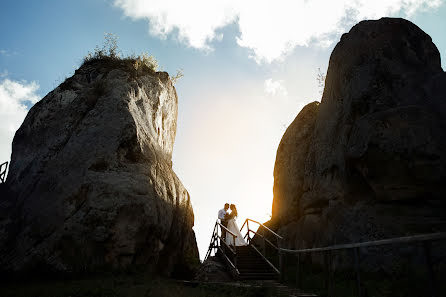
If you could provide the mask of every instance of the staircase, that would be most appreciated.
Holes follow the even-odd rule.
[[[237,267],[240,273],[239,278],[241,280],[273,280],[278,278],[278,274],[276,272],[262,257],[251,245],[245,246],[236,246],[237,262]]]
[[[280,244],[274,245],[265,235],[265,230],[271,233],[273,237],[277,238],[278,243],[282,237],[262,224],[256,221],[247,218],[240,231],[242,231],[245,225],[247,230],[246,234],[243,238],[248,244],[244,246],[236,246],[229,244],[221,237],[222,230],[226,232],[225,238],[233,239],[227,241],[235,243],[237,235],[235,234],[220,223],[216,221],[210,243],[209,248],[204,261],[210,257],[213,250],[215,250],[215,255],[219,257],[226,265],[234,280],[276,280],[280,279],[280,273],[281,261],[279,258],[279,263],[277,267],[272,264],[253,244],[252,240],[254,235],[259,238],[263,242],[263,246],[262,250],[265,251],[265,244],[268,243],[274,250],[278,251]],[[249,222],[258,224],[262,229],[261,234],[249,228]]]

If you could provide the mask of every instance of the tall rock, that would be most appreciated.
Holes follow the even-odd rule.
[[[446,137],[446,76],[441,67],[439,52],[429,36],[411,22],[401,19],[383,18],[376,21],[363,21],[353,27],[349,33],[343,35],[331,54],[323,96],[320,104],[312,103],[306,106],[287,129],[278,148],[274,173],[274,188],[273,215],[270,224],[286,237],[286,245],[294,248],[353,242],[436,231],[446,231]]]
[[[187,272],[191,263],[198,261],[198,252],[193,227],[194,217],[189,194],[173,171],[171,159],[177,124],[177,94],[167,73],[154,71],[132,60],[91,60],[79,68],[72,76],[32,107],[14,138],[11,165],[6,185],[10,197],[2,203],[2,218],[0,222],[0,262],[3,271],[23,272],[42,271],[76,272],[139,268],[165,275],[172,275]]]

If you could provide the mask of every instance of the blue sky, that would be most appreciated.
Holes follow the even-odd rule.
[[[163,2],[138,0],[14,1],[1,0],[0,25],[0,161],[9,160],[11,140],[30,106],[54,88],[79,67],[85,55],[103,42],[104,32],[117,34],[119,48],[125,54],[148,52],[156,57],[163,70],[173,74],[181,68],[185,75],[176,85],[179,98],[179,112],[177,136],[173,159],[174,169],[190,193],[196,217],[196,232],[201,255],[206,248],[217,211],[226,201],[239,205],[239,225],[247,217],[266,221],[271,212],[273,171],[276,150],[285,129],[305,104],[320,99],[316,78],[318,67],[325,73],[331,51],[342,33],[347,31],[360,19],[374,19],[384,16],[400,16],[409,19],[430,35],[440,51],[444,70],[446,55],[446,5],[443,0],[380,0],[376,5],[364,4],[354,0],[322,1],[294,1],[281,0],[276,6],[270,6],[268,1],[247,1],[240,4],[236,1],[179,1],[171,7]],[[347,8],[356,9],[356,14],[346,14]]]

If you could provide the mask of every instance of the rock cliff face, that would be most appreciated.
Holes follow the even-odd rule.
[[[271,225],[286,237],[286,246],[295,248],[352,242],[427,232],[446,231],[446,137],[446,76],[441,67],[439,52],[429,36],[411,22],[401,19],[384,18],[377,21],[363,21],[352,28],[348,34],[344,34],[332,53],[329,64],[323,96],[320,105],[316,102],[306,106],[287,129],[278,148],[274,172],[274,195]]]
[[[173,171],[171,159],[176,130],[177,112],[177,95],[167,72],[153,72],[149,68],[132,64],[131,60],[114,61],[96,60],[85,64],[70,78],[33,106],[14,138],[10,170],[6,183],[10,198],[3,202],[0,234],[1,266],[4,271],[57,271],[68,272],[99,271],[106,269],[131,269],[135,267],[154,272],[170,275],[187,271],[191,263],[199,260],[193,227],[194,217],[189,194]]]

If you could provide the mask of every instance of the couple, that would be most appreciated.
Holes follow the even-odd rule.
[[[247,245],[235,221],[235,219],[238,215],[236,207],[234,204],[228,205],[230,204],[226,203],[223,209],[219,210],[218,214],[218,218],[220,219],[221,224],[234,234],[236,235],[235,242],[232,235],[227,233],[223,227],[222,229],[222,239],[229,245],[242,246]],[[231,209],[231,213],[228,213],[228,209]]]

